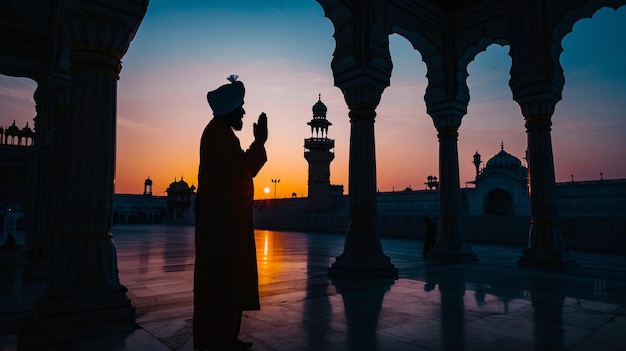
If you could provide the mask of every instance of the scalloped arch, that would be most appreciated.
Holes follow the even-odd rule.
[[[482,37],[473,45],[467,47],[463,54],[458,60],[458,69],[456,77],[459,87],[463,87],[466,95],[464,97],[468,100],[461,100],[467,103],[470,101],[469,88],[467,85],[467,79],[469,76],[467,69],[469,65],[476,57],[480,53],[485,51],[490,45],[496,44],[501,46],[510,45],[510,44],[505,38],[500,38]],[[459,96],[462,90],[459,89]]]
[[[350,11],[344,3],[338,0],[316,0],[318,4],[322,7],[325,16],[332,24],[334,31],[333,36],[335,40],[335,49],[333,55],[333,61],[340,48],[349,43],[344,43],[344,41],[348,41],[352,39],[352,30],[350,23],[352,19],[352,15]]]
[[[445,99],[445,96],[439,96],[437,91],[432,89],[433,83],[437,81],[443,81],[445,78],[442,69],[444,64],[442,59],[437,50],[436,46],[419,33],[397,25],[392,27],[391,34],[397,34],[408,40],[415,50],[419,52],[426,67],[426,77],[428,82],[424,99],[427,100],[441,100]]]
[[[560,57],[563,52],[562,42],[565,37],[572,32],[574,25],[579,21],[587,18],[591,19],[597,12],[603,8],[610,8],[616,11],[621,8],[626,6],[622,1],[614,1],[610,3],[598,3],[597,1],[587,0],[582,7],[576,8],[569,11],[564,14],[560,22],[555,25],[552,34],[552,38],[556,46],[554,44],[551,52],[553,60],[558,63],[560,62]]]

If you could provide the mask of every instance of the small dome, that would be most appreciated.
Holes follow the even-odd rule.
[[[17,126],[14,119],[12,126],[10,126],[5,130],[5,134],[8,136],[17,136],[20,134],[20,130]]]
[[[326,105],[325,104],[321,102],[321,94],[320,94],[317,102],[313,105],[312,109],[313,113],[313,117],[326,117],[327,109]]]
[[[189,187],[188,183],[181,179],[177,184],[178,187],[180,187],[180,189],[189,189]]]
[[[182,180],[176,181],[176,177],[174,181],[175,182],[170,183],[168,190],[169,191],[175,191],[173,192],[184,190],[189,190],[190,188],[187,182],[185,182],[182,176],[181,179]]]
[[[145,181],[144,184],[147,185],[151,185],[153,184],[152,180],[148,177]]]
[[[504,151],[503,144],[501,144],[501,151],[496,155],[489,160],[486,165],[485,169],[494,168],[501,168],[514,169],[522,167],[521,161],[519,159]]]

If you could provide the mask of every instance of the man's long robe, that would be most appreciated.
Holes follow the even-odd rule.
[[[242,150],[238,139],[229,125],[218,117],[210,121],[202,135],[200,149],[200,161],[196,202],[196,217],[195,240],[196,255],[194,277],[194,305],[195,309],[228,311],[259,310],[258,276],[253,221],[253,178],[268,159],[263,145],[253,142],[247,151]]]

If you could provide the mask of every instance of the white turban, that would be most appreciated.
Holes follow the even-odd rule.
[[[220,86],[218,89],[207,93],[207,99],[210,106],[213,111],[214,116],[219,116],[227,114],[242,106],[244,102],[243,97],[244,99],[245,89],[243,83],[237,80],[238,76],[236,75],[232,75],[227,78],[231,83]]]

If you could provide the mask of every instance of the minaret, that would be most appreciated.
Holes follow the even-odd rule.
[[[328,127],[333,124],[326,119],[327,108],[321,101],[321,94],[312,109],[313,115],[313,119],[307,123],[311,128],[311,137],[304,140],[304,145],[305,149],[304,156],[309,164],[308,189],[309,211],[315,213],[326,212],[331,206],[330,164],[334,157],[334,139],[327,138]]]
[[[145,180],[144,185],[144,193],[142,193],[146,196],[152,196],[152,181],[149,177]]]
[[[477,179],[480,173],[479,167],[482,162],[481,159],[481,155],[480,155],[477,150],[473,157],[473,162],[471,162],[475,165],[476,171],[476,177]]]

